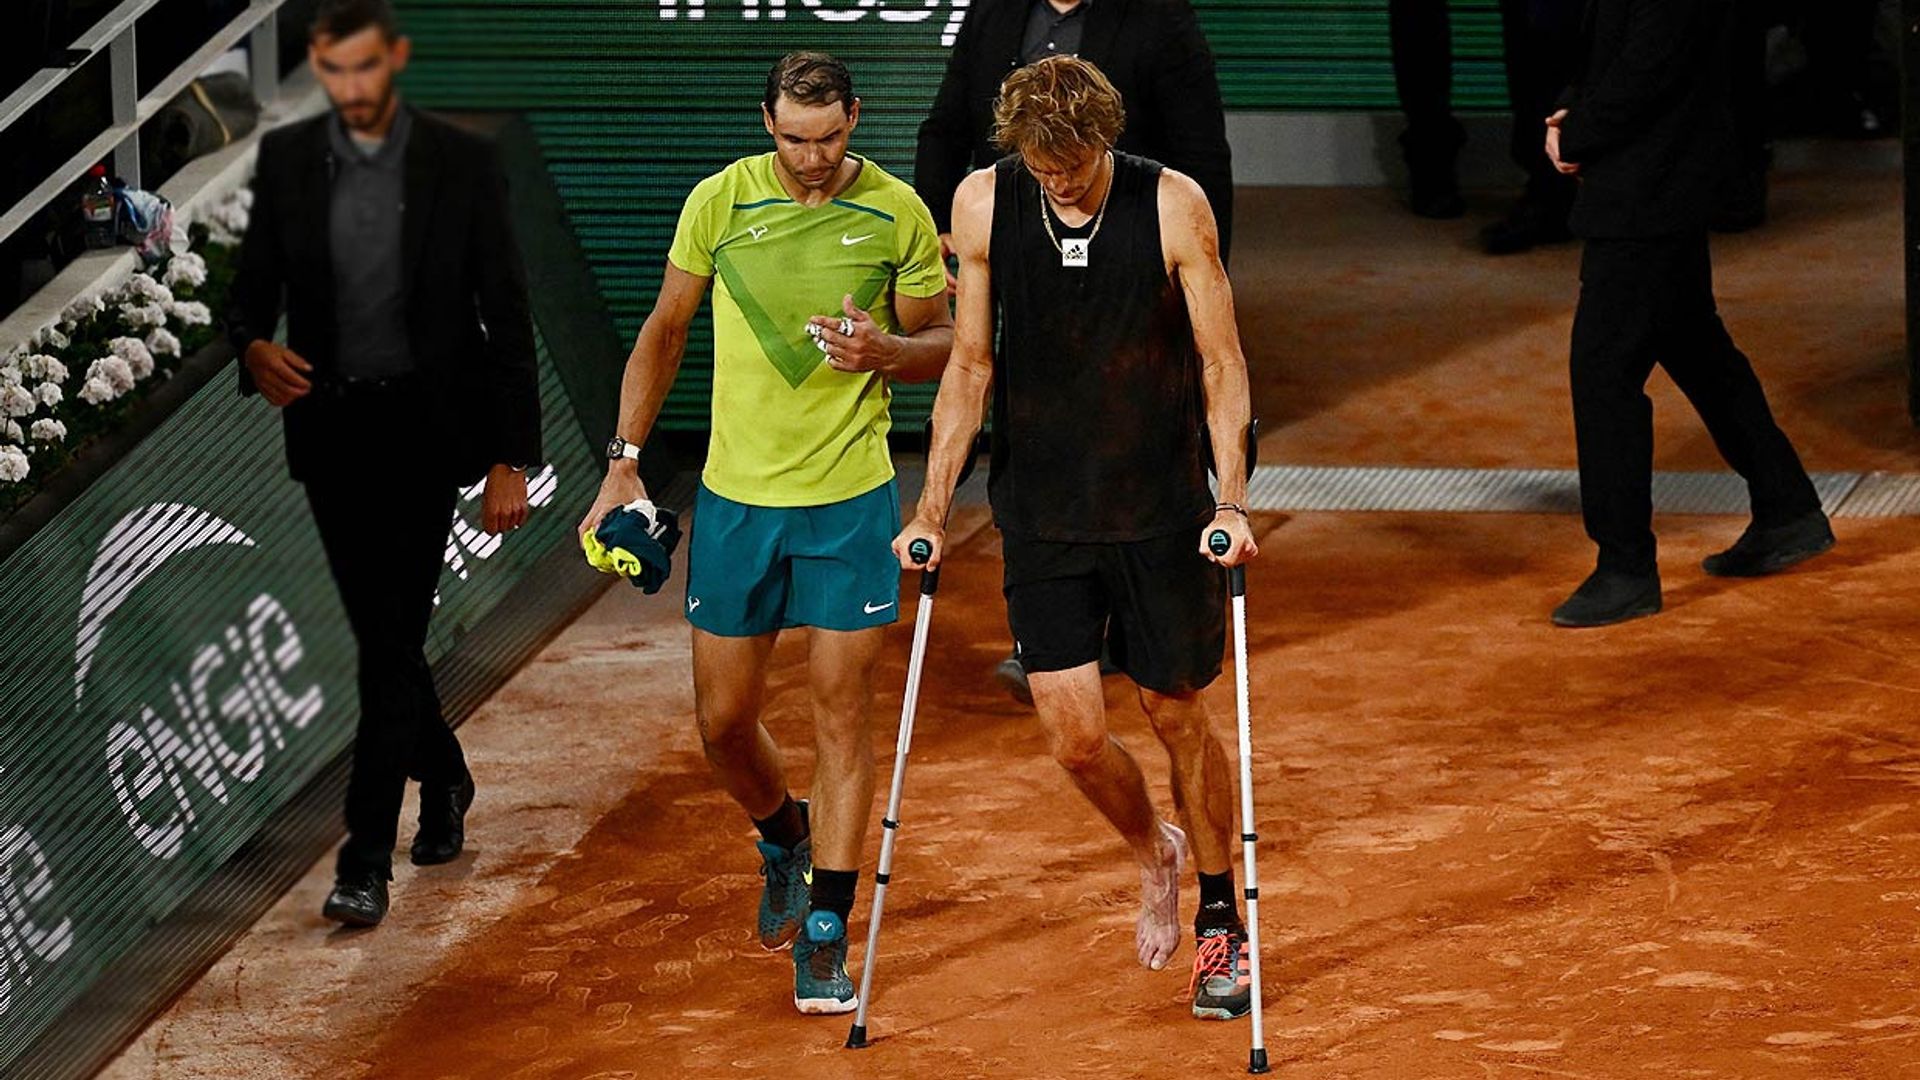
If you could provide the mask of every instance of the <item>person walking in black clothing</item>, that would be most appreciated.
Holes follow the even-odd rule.
[[[1150,160],[1112,150],[1126,116],[1117,92],[1092,63],[1060,55],[1009,75],[996,106],[996,141],[1014,155],[966,178],[955,199],[953,222],[961,266],[954,348],[936,400],[927,478],[915,517],[894,542],[903,567],[910,567],[913,543],[926,539],[937,568],[954,485],[990,397],[994,420],[990,502],[1003,536],[1008,617],[1054,757],[1128,844],[1142,875],[1142,908],[1136,931],[1137,959],[1157,971],[1177,952],[1180,879],[1190,834],[1200,879],[1190,1008],[1198,1018],[1232,1019],[1250,1011],[1246,938],[1232,890],[1232,790],[1227,761],[1199,694],[1222,670],[1226,566],[1244,564],[1258,553],[1243,507],[1248,471],[1242,440],[1212,440],[1220,503],[1208,491],[1200,428],[1241,433],[1250,427],[1248,378],[1211,214],[1197,182]],[[1160,819],[1135,759],[1107,731],[1098,665],[1103,646],[1131,680],[1171,762],[1174,804],[1186,832]],[[1204,539],[1217,529],[1232,537],[1225,556],[1208,553]]]
[[[1716,576],[1756,576],[1779,571],[1829,549],[1835,540],[1812,483],[1790,441],[1776,425],[1752,366],[1732,340],[1715,310],[1707,229],[1717,184],[1728,163],[1733,130],[1730,98],[1734,0],[1594,0],[1588,10],[1586,64],[1561,109],[1547,119],[1546,150],[1558,169],[1582,180],[1571,224],[1586,241],[1571,349],[1571,381],[1583,511],[1587,533],[1599,547],[1596,571],[1552,614],[1559,626],[1598,626],[1655,613],[1662,604],[1651,515],[1652,415],[1644,384],[1658,362],[1700,414],[1724,459],[1748,482],[1753,522],[1731,548],[1705,559],[1704,570]]]
[[[457,858],[474,789],[460,745],[444,719],[423,650],[458,489],[485,476],[483,527],[494,534],[515,529],[527,518],[526,468],[540,457],[540,414],[525,272],[510,231],[505,176],[487,142],[398,100],[393,81],[410,55],[387,0],[322,0],[310,33],[310,63],[334,105],[326,115],[266,135],[259,150],[251,223],[240,253],[228,336],[241,356],[240,388],[283,410],[288,471],[303,484],[358,647],[360,714],[346,805],[347,836],[324,914],[349,926],[372,926],[385,916],[400,806],[408,777],[421,782],[420,823],[409,854],[418,866]],[[271,340],[283,307],[287,317],[287,345]]]
[[[1579,0],[1499,0],[1507,89],[1513,113],[1509,152],[1526,177],[1522,196],[1505,217],[1486,226],[1480,233],[1481,245],[1490,254],[1508,254],[1570,239],[1566,218],[1574,198],[1574,183],[1555,169],[1542,152],[1537,119],[1549,112],[1567,81],[1578,53]],[[1414,213],[1429,218],[1456,218],[1467,208],[1459,193],[1456,163],[1466,132],[1451,110],[1452,69],[1451,26],[1447,0],[1389,0],[1389,31],[1395,83],[1407,125],[1400,139],[1409,177],[1409,204]]]
[[[1199,182],[1216,221],[1223,254],[1230,248],[1233,190],[1231,154],[1225,131],[1224,110],[1212,53],[1188,0],[976,0],[962,23],[932,109],[919,128],[915,168],[915,189],[933,213],[948,255],[952,254],[951,212],[956,189],[971,170],[991,165],[1003,155],[992,142],[993,106],[1003,79],[1015,69],[1052,55],[1077,55],[1098,66],[1126,102],[1127,122],[1116,149],[1151,157]]]

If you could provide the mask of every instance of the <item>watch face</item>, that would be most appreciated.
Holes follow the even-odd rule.
[[[627,443],[622,438],[615,436],[608,442],[606,451],[608,459],[617,459],[623,457]]]

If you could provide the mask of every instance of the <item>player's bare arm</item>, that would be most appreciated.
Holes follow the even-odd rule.
[[[982,423],[992,384],[993,356],[993,315],[989,255],[994,198],[994,170],[973,172],[957,189],[953,211],[955,245],[959,269],[951,352],[932,411],[933,431],[925,484],[915,515],[893,544],[903,568],[916,568],[908,549],[914,539],[928,539],[934,553],[926,565],[937,568],[941,557],[945,525],[959,474]]]
[[[668,262],[655,306],[643,324],[625,366],[621,387],[617,435],[628,443],[644,443],[675,379],[685,348],[689,332],[712,278],[693,275]],[[611,509],[648,496],[639,475],[637,459],[624,457],[611,460],[598,497],[575,531],[582,534],[595,527]]]
[[[1216,223],[1200,186],[1190,178],[1171,169],[1162,171],[1158,192],[1164,253],[1168,271],[1181,284],[1201,361],[1205,407],[1222,507],[1199,537],[1199,551],[1225,567],[1246,563],[1259,553],[1243,510],[1247,496],[1246,447],[1242,436],[1251,421],[1250,389],[1246,363],[1237,332],[1231,287],[1220,257]],[[1217,556],[1208,549],[1207,539],[1215,529],[1225,529],[1234,543],[1225,556]]]

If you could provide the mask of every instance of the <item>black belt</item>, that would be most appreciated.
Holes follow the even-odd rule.
[[[316,396],[334,399],[377,397],[419,390],[424,381],[417,372],[389,376],[363,377],[332,375],[316,377],[313,383],[313,391]]]

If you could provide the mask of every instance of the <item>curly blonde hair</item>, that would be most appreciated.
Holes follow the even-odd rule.
[[[1125,125],[1125,109],[1120,93],[1094,64],[1070,55],[1050,56],[1012,72],[1003,82],[994,104],[994,143],[1007,152],[1033,152],[1056,161],[1069,161],[1083,156],[1089,151],[1108,151],[1117,141]]]

